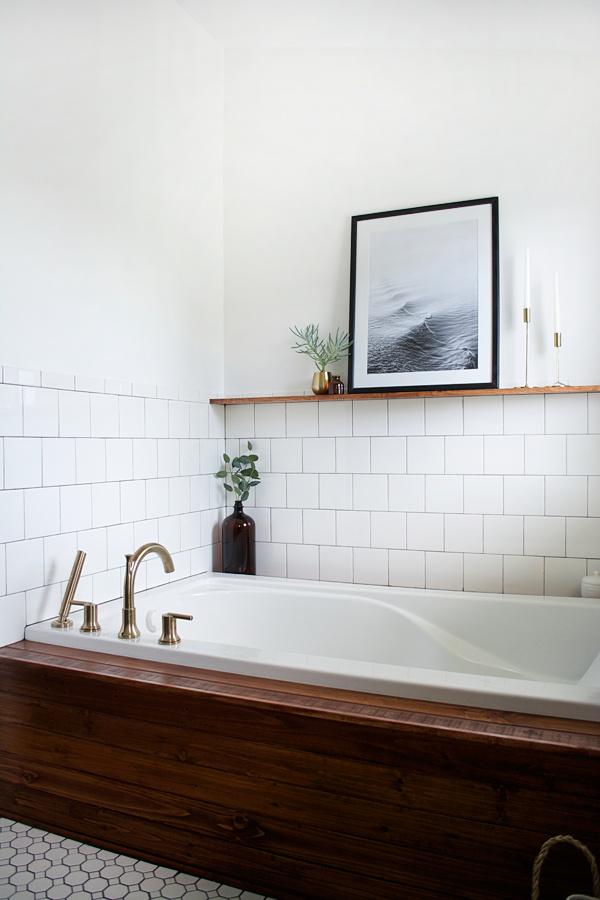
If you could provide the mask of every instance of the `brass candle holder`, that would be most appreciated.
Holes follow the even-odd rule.
[[[525,306],[522,311],[523,313],[523,320],[525,327],[525,374],[524,387],[529,387],[528,377],[529,371],[529,332],[531,320],[531,310],[529,306]]]
[[[553,334],[553,344],[555,355],[556,377],[554,384],[554,386],[566,386],[566,384],[560,380],[560,355],[562,347],[562,331],[555,331]]]

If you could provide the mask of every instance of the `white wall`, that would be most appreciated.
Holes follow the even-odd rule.
[[[141,382],[195,385],[209,394],[222,388],[222,48],[173,0],[51,0],[22,0],[0,4],[0,82],[2,86],[2,140],[0,144],[0,247],[0,360],[7,365],[119,378]]]
[[[526,244],[531,246],[534,318],[531,383],[545,384],[553,382],[551,292],[554,268],[559,269],[563,290],[564,372],[571,384],[600,382],[597,342],[600,326],[598,237],[600,233],[600,55],[597,50],[600,7],[577,4],[578,28],[586,17],[589,38],[582,52],[572,48],[572,4],[552,3],[552,16],[529,15],[533,48],[523,48],[515,10],[506,8],[507,24],[496,5],[487,42],[449,50],[443,34],[434,34],[437,49],[418,46],[419,28],[413,45],[394,49],[289,49],[237,47],[226,51],[225,120],[225,345],[227,393],[309,389],[310,362],[289,352],[288,325],[317,320],[327,329],[348,323],[350,216],[355,214],[493,195],[500,196],[501,258],[501,385],[522,384],[521,275]],[[511,32],[520,40],[518,49],[506,45]],[[499,46],[493,42],[496,32],[503,36]]]

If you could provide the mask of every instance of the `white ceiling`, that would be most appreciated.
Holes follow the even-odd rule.
[[[205,30],[226,47],[316,48],[333,47],[454,49],[543,49],[595,50],[600,46],[600,0],[176,0]]]

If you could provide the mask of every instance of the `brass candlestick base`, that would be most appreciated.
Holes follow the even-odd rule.
[[[555,353],[556,379],[553,386],[567,386],[560,378],[560,355],[562,347],[562,332],[556,330],[553,334],[553,345]]]
[[[529,373],[529,330],[531,319],[531,311],[529,306],[523,308],[523,320],[525,327],[525,374],[524,387],[529,387],[528,377]]]

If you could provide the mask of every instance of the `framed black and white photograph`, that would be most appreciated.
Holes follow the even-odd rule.
[[[352,220],[350,320],[350,334],[353,341],[349,362],[349,390],[355,392],[372,392],[491,388],[497,387],[498,248],[498,201],[496,197],[354,216]]]

